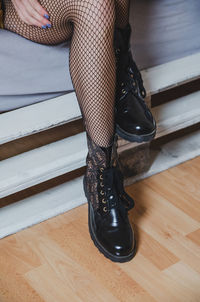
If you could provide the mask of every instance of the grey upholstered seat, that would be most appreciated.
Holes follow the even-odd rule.
[[[0,29],[0,67],[1,73],[0,84],[0,112],[6,111],[43,101],[75,90],[74,89],[69,70],[69,60],[70,40],[57,45],[44,45],[33,42],[19,35],[4,29]]]

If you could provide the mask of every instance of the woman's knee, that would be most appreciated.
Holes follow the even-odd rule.
[[[74,3],[72,15],[73,17],[69,19],[76,25],[84,26],[85,24],[88,28],[90,26],[91,30],[94,26],[98,25],[99,31],[101,28],[104,30],[107,28],[113,27],[115,22],[115,0],[74,0]]]
[[[52,26],[51,28],[43,29],[37,26],[31,26],[22,21],[19,17],[11,0],[5,0],[4,3],[5,4],[4,23],[5,28],[18,34],[30,40],[43,44],[47,44],[52,45],[60,43],[70,39],[73,33],[73,28],[72,24],[68,20],[68,6],[71,2],[70,0],[66,1],[54,0],[53,2],[48,0],[40,0],[40,3],[48,12]]]

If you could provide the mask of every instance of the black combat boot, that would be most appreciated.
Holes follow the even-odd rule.
[[[133,142],[146,142],[152,140],[156,133],[156,123],[144,99],[146,97],[146,93],[141,74],[137,66],[132,57],[130,45],[131,28],[129,22],[126,27],[122,29],[115,27],[114,34],[114,44],[116,60],[116,101],[115,105],[116,121],[116,131],[118,135],[127,140]]]
[[[88,153],[86,161],[87,167],[86,173],[83,181],[85,194],[88,201],[88,219],[89,231],[92,239],[97,248],[109,259],[116,262],[125,262],[130,260],[134,257],[136,250],[136,243],[133,229],[129,222],[128,215],[129,210],[134,207],[134,201],[124,190],[122,174],[117,166],[113,164],[113,146],[107,148],[101,147],[94,143],[87,134],[88,149]]]

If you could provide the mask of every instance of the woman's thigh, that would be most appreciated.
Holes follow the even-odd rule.
[[[26,24],[20,19],[13,5],[11,0],[3,0],[5,9],[4,18],[4,28],[11,31],[16,33],[28,39],[38,43],[45,44],[54,45],[65,41],[71,38],[73,31],[73,24],[72,20],[73,18],[71,6],[74,5],[74,0],[39,0],[40,4],[46,9],[49,14],[52,27],[50,28],[43,29],[36,26]]]

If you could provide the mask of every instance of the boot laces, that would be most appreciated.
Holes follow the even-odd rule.
[[[146,91],[143,85],[143,80],[140,72],[134,60],[133,60],[131,52],[129,47],[129,49],[126,54],[127,55],[123,54],[124,56],[123,61],[123,65],[122,67],[125,73],[124,77],[124,81],[119,80],[119,83],[121,91],[119,94],[120,96],[118,103],[123,112],[126,113],[128,112],[131,105],[127,98],[126,99],[127,94],[131,92],[140,103],[142,106],[146,114],[149,114],[149,110],[144,98],[146,97]],[[118,48],[117,51],[117,63],[118,65],[120,54],[120,48]]]
[[[140,72],[134,60],[133,59],[131,51],[129,46],[126,52],[122,53],[120,48],[117,48],[115,52],[116,54],[116,64],[118,65],[120,61],[121,56],[123,56],[123,64],[122,68],[123,68],[125,72],[128,72],[128,78],[126,81],[126,83],[122,82],[121,83],[122,88],[123,86],[122,92],[123,94],[127,94],[130,90],[136,97],[139,97],[143,99],[146,97],[146,91],[143,84],[143,80]]]
[[[143,84],[143,80],[140,72],[135,62],[132,57],[132,55],[130,49],[128,51],[128,63],[126,67],[128,72],[130,73],[131,77],[133,77],[134,81],[138,84],[139,92],[141,97],[144,98],[146,97],[146,91]]]
[[[103,167],[100,168],[99,179],[99,198],[103,208],[101,209],[105,212],[108,212],[109,209],[118,205],[118,197],[115,190],[114,185],[113,178],[113,174],[111,169],[106,169]]]
[[[126,209],[127,211],[134,207],[134,200],[124,191],[123,182],[123,177],[120,171],[119,171],[115,168],[106,169],[102,167],[103,168],[100,168],[99,178],[100,192],[99,190],[100,203],[102,207],[103,212],[107,212],[112,208],[116,207],[117,208]]]

